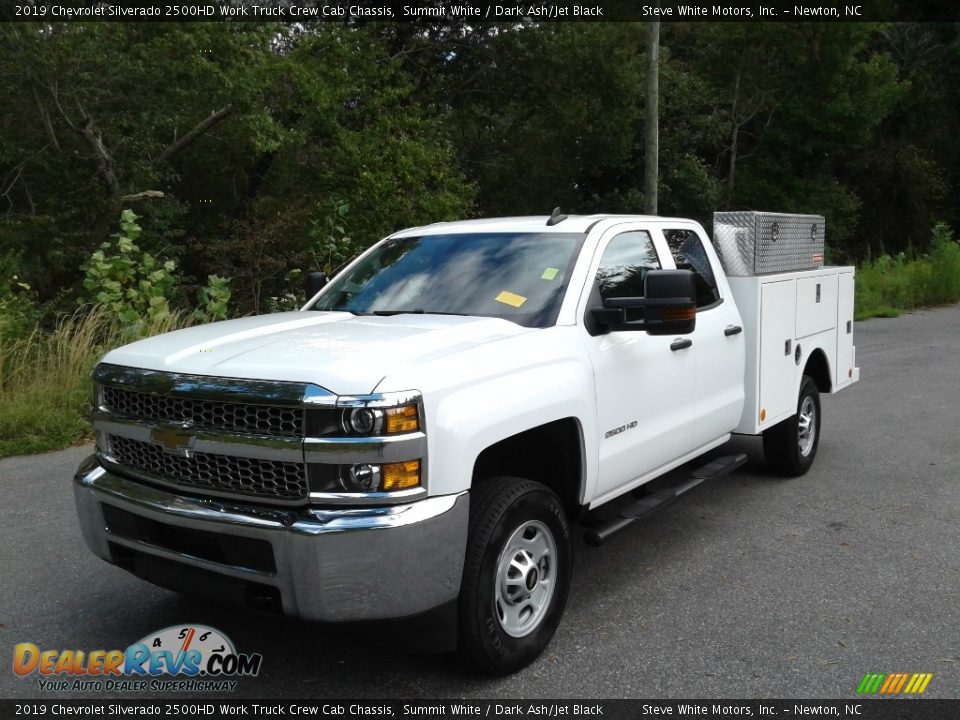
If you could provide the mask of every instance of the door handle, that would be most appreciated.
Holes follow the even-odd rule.
[[[671,351],[676,351],[688,348],[693,345],[693,341],[689,339],[677,339],[671,343],[670,347]]]
[[[728,337],[741,333],[744,329],[740,326],[734,325],[728,325],[724,331],[724,335]]]

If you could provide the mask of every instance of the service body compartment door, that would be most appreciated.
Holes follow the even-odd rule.
[[[796,280],[791,279],[783,281],[764,283],[761,287],[760,338],[759,421],[764,428],[793,414],[796,410],[796,383],[797,367],[794,359],[796,307]]]
[[[853,339],[854,295],[854,272],[845,272],[838,275],[839,293],[837,309],[837,356],[835,366],[835,390],[854,381],[858,376],[858,372],[855,367],[855,351]]]
[[[838,319],[836,314],[838,286],[836,275],[818,275],[813,277],[799,278],[796,282],[797,294],[796,321],[796,336],[799,339],[835,328]]]

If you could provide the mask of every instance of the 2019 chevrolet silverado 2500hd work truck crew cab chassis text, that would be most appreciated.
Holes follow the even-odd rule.
[[[735,433],[762,434],[768,461],[777,471],[797,475],[811,467],[820,437],[820,393],[835,392],[858,379],[852,342],[853,268],[822,268],[823,218],[745,213],[716,216],[716,250],[699,224],[690,220],[634,216],[532,217],[444,223],[397,232],[369,249],[318,291],[301,310],[197,326],[131,344],[108,353],[94,371],[96,452],[79,470],[73,485],[85,540],[96,554],[162,586],[211,593],[312,620],[339,622],[439,616],[454,618],[455,640],[478,665],[492,672],[512,672],[533,660],[547,645],[562,616],[571,574],[570,523],[583,514],[723,444]],[[590,530],[594,543],[631,520],[629,513]]]

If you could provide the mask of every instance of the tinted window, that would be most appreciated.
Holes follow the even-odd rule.
[[[683,230],[665,230],[664,234],[677,268],[693,271],[695,276],[696,292],[696,304],[698,308],[714,304],[720,299],[713,271],[701,239],[693,230],[681,229]]]
[[[571,269],[584,238],[582,233],[484,233],[433,235],[393,239],[384,243],[352,269],[335,278],[311,309],[382,315],[404,313],[447,314],[500,317],[531,327],[544,327],[555,323]]]
[[[652,269],[659,269],[661,266],[651,239],[646,231],[633,231],[618,235],[611,240],[604,252],[597,273],[597,281],[601,297],[605,299],[612,297],[644,297],[644,284],[646,273]]]

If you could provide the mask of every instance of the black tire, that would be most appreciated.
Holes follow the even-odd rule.
[[[528,665],[541,654],[551,639],[561,619],[569,590],[572,562],[570,531],[561,502],[555,493],[540,483],[520,478],[498,477],[480,482],[471,493],[469,536],[459,600],[460,648],[470,661],[485,672],[500,675],[512,673]],[[549,548],[548,534],[552,539],[554,552],[541,553],[539,565],[528,562],[539,545]],[[527,562],[527,572],[517,575],[517,561]],[[536,608],[526,615],[527,629],[519,620],[529,608]],[[507,547],[508,541],[516,550],[512,561]],[[510,615],[501,615],[504,606],[511,611]],[[505,586],[516,595],[504,592]]]
[[[763,432],[763,443],[764,453],[768,466],[779,474],[796,477],[805,474],[812,465],[818,449],[821,421],[821,410],[818,387],[811,377],[805,375],[801,381],[796,414]],[[804,424],[813,432],[811,439],[804,429]]]

